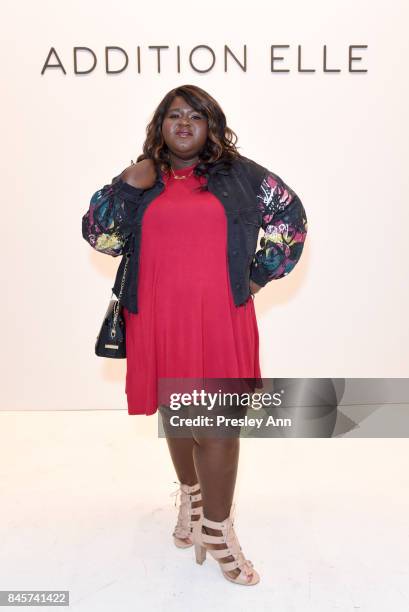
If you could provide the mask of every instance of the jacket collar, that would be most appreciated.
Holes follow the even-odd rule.
[[[209,171],[209,175],[212,175],[218,173],[227,175],[228,173],[229,175],[229,165],[227,162],[223,161],[218,161],[216,162],[210,166]]]

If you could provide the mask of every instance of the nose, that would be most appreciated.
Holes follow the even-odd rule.
[[[182,117],[178,123],[178,125],[177,130],[184,129],[190,129],[191,127],[189,119],[187,117],[185,118]]]

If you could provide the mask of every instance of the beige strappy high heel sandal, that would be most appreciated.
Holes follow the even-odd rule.
[[[195,547],[195,555],[197,564],[202,564],[206,558],[207,549],[218,562],[224,577],[228,580],[234,583],[248,586],[257,584],[260,580],[260,576],[254,568],[252,562],[246,559],[243,553],[234,530],[234,520],[231,514],[222,522],[211,521],[205,517],[202,511],[201,515],[194,525],[192,534]],[[221,535],[211,535],[203,531],[203,527],[221,531]],[[217,549],[209,547],[209,544],[224,544],[223,548]],[[227,557],[232,557],[233,561],[226,561]]]
[[[193,545],[192,533],[193,525],[200,520],[200,516],[202,512],[202,506],[193,507],[192,504],[202,500],[199,482],[191,486],[174,481],[180,487],[170,495],[175,497],[175,507],[177,504],[177,498],[180,494],[179,510],[177,522],[176,526],[172,535],[176,546],[180,548],[187,548]],[[191,518],[198,515],[198,519]]]

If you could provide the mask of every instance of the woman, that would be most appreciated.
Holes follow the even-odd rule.
[[[254,295],[268,282],[288,274],[300,258],[307,230],[305,211],[297,194],[278,176],[240,154],[235,145],[237,137],[227,125],[225,115],[217,102],[198,86],[185,85],[170,91],[159,104],[148,127],[142,155],[118,176],[93,195],[88,212],[83,216],[83,237],[97,250],[115,256],[129,252],[133,265],[123,301],[126,330],[127,371],[126,389],[129,414],[154,414],[158,408],[158,381],[163,379],[216,378],[260,379],[258,331],[253,301]],[[169,424],[168,405],[159,405],[170,454],[180,483],[179,515],[172,538],[179,548],[195,545],[196,561],[202,564],[207,550],[219,563],[224,577],[237,584],[255,585],[261,577],[243,554],[233,527],[232,506],[239,456],[239,437],[202,436],[192,427],[188,437],[173,436]],[[113,290],[117,295],[123,270],[122,261]],[[260,226],[264,229],[261,248],[255,253]]]

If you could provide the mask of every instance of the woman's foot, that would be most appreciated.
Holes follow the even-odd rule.
[[[193,536],[195,545],[196,561],[201,565],[205,559],[207,549],[218,562],[225,578],[237,584],[250,585],[258,584],[260,578],[259,574],[254,570],[252,562],[245,558],[234,530],[232,518],[229,516],[222,522],[211,521],[202,515],[199,517],[199,522],[195,524]]]
[[[209,528],[202,526],[202,532],[211,536],[222,536],[223,534],[222,530],[217,530]],[[206,546],[208,549],[219,550],[223,550],[228,548],[226,543],[217,544],[207,543]],[[234,579],[239,576],[241,572],[240,567],[232,570],[225,573]],[[235,558],[231,555],[227,555],[229,556],[223,557],[222,561],[226,563],[235,561]]]
[[[182,548],[190,547],[193,545],[192,532],[194,522],[198,520],[202,512],[202,500],[199,482],[193,485],[187,485],[179,482],[179,489],[170,495],[176,495],[175,502],[175,507],[177,503],[177,496],[180,495],[179,510],[177,523],[173,533],[174,542],[177,547]]]

